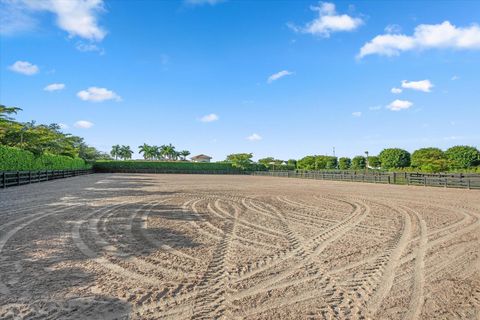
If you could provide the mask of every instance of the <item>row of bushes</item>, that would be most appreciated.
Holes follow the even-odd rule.
[[[200,172],[205,171],[234,172],[239,172],[244,170],[236,168],[230,163],[223,162],[213,163],[178,162],[158,161],[144,161],[134,160],[130,161],[126,161],[96,161],[94,164],[95,171],[100,172],[108,172],[136,170],[155,171],[159,172],[166,171],[173,172],[171,171],[179,172],[196,171]]]
[[[0,171],[12,171],[57,170],[64,170],[87,169],[92,166],[88,164],[82,159],[80,158],[74,158],[66,156],[56,155],[46,153],[38,156],[29,151],[17,148],[0,145]]]
[[[378,156],[369,156],[368,158],[363,156],[357,156],[352,159],[345,157],[339,158],[328,156],[307,156],[297,161],[297,169],[310,170],[339,169],[344,170],[359,170],[367,167],[377,169],[395,171],[401,170],[406,171],[437,172],[480,172],[480,152],[477,148],[470,146],[455,146],[444,151],[438,148],[423,148],[416,150],[411,154],[405,150],[397,148],[389,148],[382,150]]]

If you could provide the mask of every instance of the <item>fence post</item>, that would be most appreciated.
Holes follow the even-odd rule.
[[[427,178],[428,177],[424,176],[424,185],[426,188],[427,184]]]
[[[469,191],[471,188],[471,181],[469,177],[467,181],[468,187]]]
[[[391,178],[389,174],[388,177],[388,184],[391,184],[391,180],[390,182]]]
[[[394,172],[393,175],[393,184],[396,184],[396,172]]]
[[[21,172],[17,171],[17,185],[20,185],[20,173]]]
[[[31,184],[32,178],[32,173],[33,172],[29,171],[29,184]]]
[[[448,184],[448,177],[445,177],[444,187],[447,188]]]

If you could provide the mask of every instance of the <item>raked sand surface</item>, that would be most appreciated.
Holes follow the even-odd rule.
[[[0,190],[0,319],[340,319],[480,319],[480,191],[245,176],[112,174],[96,174]]]

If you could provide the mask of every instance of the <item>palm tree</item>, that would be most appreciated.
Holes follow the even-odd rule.
[[[166,149],[166,154],[169,160],[174,160],[176,155],[176,151],[174,146],[172,144],[168,144],[170,145],[167,145],[165,151]]]
[[[137,148],[139,148],[139,153],[143,153],[143,156],[145,160],[148,160],[152,158],[153,156],[153,152],[152,147],[145,143]]]
[[[190,155],[190,152],[187,150],[183,150],[178,153],[182,156],[182,160],[186,160],[186,157]]]
[[[111,156],[115,158],[116,161],[120,155],[121,148],[119,144],[112,146],[112,148],[111,153],[110,151]]]
[[[4,105],[0,105],[0,122],[3,121],[9,121],[13,119],[8,115],[15,114],[19,111],[22,111],[22,109],[17,107],[8,107]]]
[[[133,152],[130,148],[130,146],[128,146],[122,145],[120,148],[120,157],[125,160],[130,159],[131,159]]]
[[[163,159],[161,160],[166,160],[167,158],[167,145],[161,145],[159,148],[159,158]]]
[[[152,146],[151,149],[152,147],[152,158],[158,160],[161,158],[161,152],[160,147],[156,146]]]

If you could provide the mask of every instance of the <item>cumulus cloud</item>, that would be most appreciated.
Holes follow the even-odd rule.
[[[78,92],[77,95],[81,100],[95,102],[100,102],[108,100],[112,100],[121,101],[121,97],[114,92],[105,88],[93,87],[89,87],[88,89],[84,90]]]
[[[395,87],[391,89],[391,93],[398,94],[402,93],[403,90],[401,88],[397,88]]]
[[[19,73],[26,75],[33,75],[39,72],[39,68],[38,66],[26,61],[16,61],[15,63],[8,67],[11,71]]]
[[[362,116],[362,112],[358,111],[357,112],[353,112],[352,115],[354,117],[361,117]]]
[[[408,109],[414,104],[411,102],[406,100],[402,100],[396,99],[388,105],[387,104],[386,108],[392,111],[398,111]]]
[[[311,10],[318,12],[318,17],[312,21],[308,23],[303,27],[299,27],[292,24],[287,24],[290,28],[297,32],[313,34],[325,37],[329,37],[333,32],[344,32],[353,31],[363,24],[363,19],[352,17],[345,14],[337,14],[334,3],[324,2],[319,2],[319,6],[311,6]]]
[[[52,92],[53,91],[57,91],[61,90],[65,88],[65,84],[61,83],[53,83],[51,84],[46,86],[44,89],[46,91]]]
[[[451,77],[452,82],[453,81],[458,80],[461,78],[459,76],[455,75]]]
[[[92,122],[84,120],[80,120],[76,122],[75,121],[74,127],[76,128],[83,129],[87,129],[91,128],[94,124]]]
[[[369,110],[373,111],[377,111],[383,108],[382,107],[381,105],[380,105],[375,106],[369,107]]]
[[[277,80],[281,78],[286,76],[291,75],[294,73],[286,70],[282,70],[282,71],[275,73],[268,77],[267,82],[268,83],[272,83],[272,82]]]
[[[25,29],[26,25],[25,21],[32,25],[32,14],[36,12],[52,12],[56,17],[56,23],[58,27],[65,31],[71,36],[75,36],[94,41],[100,41],[106,36],[106,31],[98,25],[98,14],[105,11],[103,0],[44,0],[40,1],[30,0],[18,0],[14,1],[2,1],[2,11],[11,12],[15,13],[16,17],[21,18],[22,23],[14,22],[18,19],[11,18],[5,22],[9,23],[6,27],[10,33],[14,33],[17,26],[20,29]]]
[[[205,122],[206,123],[215,121],[219,120],[219,116],[213,113],[211,114],[209,114],[202,117],[200,119],[201,122]]]
[[[413,81],[411,81],[403,80],[401,84],[402,88],[409,89],[426,92],[430,92],[432,87],[434,86],[429,80]]]
[[[413,35],[410,36],[398,33],[394,34],[385,34],[376,36],[370,41],[364,44],[356,58],[362,58],[368,55],[376,54],[387,56],[393,56],[398,55],[402,52],[411,50],[434,49],[448,48],[453,49],[480,49],[480,27],[476,24],[466,27],[457,27],[448,21],[444,21],[443,23],[430,25],[426,24],[418,25],[415,29]]]
[[[252,134],[246,138],[247,140],[252,141],[257,141],[262,140],[262,138],[259,134],[255,133]]]

